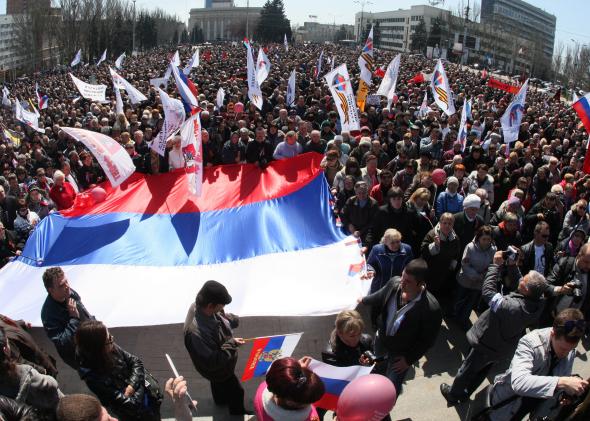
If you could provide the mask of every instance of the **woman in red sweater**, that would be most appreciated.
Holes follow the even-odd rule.
[[[49,195],[51,199],[55,204],[58,210],[67,209],[73,205],[76,193],[73,187],[69,182],[65,181],[65,176],[63,172],[56,170],[53,177],[54,183],[50,190]]]

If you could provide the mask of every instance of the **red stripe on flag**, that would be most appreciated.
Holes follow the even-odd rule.
[[[320,400],[312,404],[316,407],[323,408],[323,409],[335,411],[337,408],[337,404],[339,397],[331,394],[325,393]]]
[[[242,381],[246,381],[253,378],[255,370],[259,360],[261,354],[271,338],[267,337],[265,338],[261,338],[254,341],[252,349],[246,365],[245,370],[242,377]]]
[[[572,106],[586,129],[587,132],[590,133],[590,105],[588,102],[587,98],[583,97],[573,104]],[[586,166],[586,160],[584,164]]]
[[[590,146],[589,144],[587,147],[585,157],[583,166],[583,170],[585,174],[590,174],[590,149],[588,146]],[[590,143],[590,137],[588,140],[588,143]]]

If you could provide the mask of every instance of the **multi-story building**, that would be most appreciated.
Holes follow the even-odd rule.
[[[51,0],[7,0],[6,6],[7,8],[6,13],[7,15],[20,14],[24,13],[26,11],[31,7],[36,7],[51,8]]]
[[[23,67],[25,63],[25,54],[17,48],[17,32],[18,28],[13,15],[0,15],[0,69],[3,73],[15,69]]]
[[[481,22],[495,26],[500,31],[516,34],[520,37],[525,39],[537,49],[550,63],[553,53],[555,40],[556,20],[555,16],[521,0],[481,0]]]
[[[254,33],[255,38],[254,30],[259,19],[262,7],[235,7],[233,0],[207,0],[205,4],[206,8],[195,8],[190,10],[189,27],[189,32],[198,26],[203,32],[204,41],[229,40],[237,41],[243,39],[245,35],[249,36]]]
[[[342,36],[342,39],[351,39],[354,33],[354,29],[353,25],[322,24],[320,23],[307,21],[309,22],[304,22],[303,26],[298,27],[293,36],[297,42],[302,42],[306,41],[311,42],[315,42],[336,41],[336,38]]]
[[[400,10],[375,13],[360,12],[355,14],[355,37],[360,40],[364,38],[372,25],[374,29],[374,47],[385,50],[408,53],[413,52],[432,54],[436,57],[446,57],[457,62],[472,63],[479,63],[485,66],[499,68],[510,73],[531,72],[538,74],[542,71],[534,55],[526,53],[535,50],[535,43],[518,32],[508,31],[496,23],[466,21],[462,18],[452,15],[450,11],[430,6],[422,5]],[[412,46],[412,41],[417,29],[423,23],[428,40],[425,46],[415,52]],[[465,31],[467,35],[465,43],[463,39]]]

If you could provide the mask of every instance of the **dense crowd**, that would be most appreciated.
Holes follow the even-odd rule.
[[[443,320],[466,332],[471,348],[452,385],[441,384],[441,391],[450,406],[470,399],[494,364],[514,355],[511,366],[486,390],[489,403],[486,416],[494,420],[519,420],[530,414],[548,414],[547,403],[560,393],[561,403],[572,403],[588,389],[587,381],[571,376],[576,345],[587,332],[590,309],[588,274],[590,270],[589,217],[590,176],[582,171],[587,135],[570,105],[530,86],[518,141],[505,145],[499,121],[512,96],[488,86],[478,71],[447,62],[445,67],[458,111],[466,100],[473,99],[465,149],[457,139],[461,112],[451,116],[421,105],[430,84],[408,82],[417,72],[431,72],[435,62],[419,55],[402,55],[395,100],[388,110],[385,98],[361,111],[359,132],[343,132],[335,104],[323,79],[314,77],[315,63],[324,49],[322,75],[334,64],[347,63],[350,74],[358,75],[358,50],[333,45],[269,46],[270,75],[263,84],[264,104],[260,111],[247,98],[245,47],[231,43],[201,46],[201,60],[190,76],[197,86],[201,110],[203,163],[207,166],[252,163],[263,169],[272,161],[312,151],[324,155],[322,166],[334,198],[334,214],[344,230],[358,238],[366,254],[371,290],[360,302],[371,307],[371,325],[376,338],[366,335],[362,318],[356,311],[339,314],[323,360],[337,366],[376,363],[375,371],[389,377],[400,394],[406,373],[432,347]],[[92,155],[59,128],[78,127],[106,134],[124,146],[139,173],[156,174],[185,165],[172,138],[163,158],[148,147],[163,125],[164,113],[157,89],[148,82],[163,75],[173,52],[166,48],[126,59],[120,74],[149,98],[133,107],[123,93],[125,114],[115,114],[115,95],[109,87],[109,101],[102,104],[81,99],[67,72],[87,82],[112,86],[108,66],[87,65],[29,75],[7,84],[12,100],[35,98],[35,81],[50,100],[48,108],[41,111],[42,134],[15,120],[13,108],[5,106],[0,112],[4,137],[0,142],[0,265],[18,257],[29,235],[48,213],[71,207],[77,195],[107,179]],[[42,312],[43,325],[64,362],[76,369],[106,408],[123,420],[158,419],[162,392],[139,358],[118,347],[104,325],[94,319],[59,268],[48,270],[43,280],[49,294]],[[215,404],[228,405],[231,414],[250,413],[244,406],[244,391],[234,372],[238,348],[243,342],[231,334],[238,320],[222,311],[232,298],[222,285],[206,283],[185,321],[185,345],[198,372],[210,381]],[[31,344],[35,353],[14,355],[7,329],[15,323],[7,318],[0,332],[1,372],[0,393],[21,402],[60,413],[66,405],[56,381],[55,360]],[[284,359],[274,363],[254,402],[260,419],[313,419],[318,415],[312,405],[323,393],[323,387],[308,369],[308,360]],[[297,69],[297,94],[294,104],[286,104],[287,80],[292,69]],[[183,401],[186,382],[175,378],[165,388],[175,401]],[[30,399],[20,395],[19,380],[29,378]],[[377,50],[376,64],[386,66],[393,55]],[[222,108],[215,106],[219,87],[227,93]],[[192,54],[191,48],[180,48],[183,64]],[[104,409],[89,397],[76,397],[91,402],[104,417]],[[172,79],[166,89],[172,97],[178,97]],[[35,392],[49,394],[41,400],[33,398]],[[19,335],[28,335],[23,323]]]

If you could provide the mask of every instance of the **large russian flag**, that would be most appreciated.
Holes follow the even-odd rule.
[[[371,373],[373,367],[356,366],[342,367],[333,366],[313,359],[309,367],[314,373],[320,377],[325,387],[325,393],[319,401],[313,404],[317,407],[334,411],[336,410],[339,397],[346,386],[351,382],[357,378]]]
[[[186,173],[168,173],[154,176],[135,174],[115,189],[106,182],[107,200],[93,205],[90,193],[78,195],[74,207],[46,217],[29,238],[22,256],[0,270],[0,307],[4,314],[40,325],[40,310],[46,294],[41,277],[45,269],[52,266],[63,266],[72,287],[81,295],[88,309],[109,326],[132,326],[181,323],[198,290],[206,280],[216,279],[227,287],[233,298],[229,310],[243,316],[289,316],[334,314],[346,308],[353,308],[358,297],[366,293],[370,284],[360,279],[359,273],[349,273],[350,266],[363,261],[357,243],[344,235],[336,226],[331,213],[329,188],[319,166],[322,157],[318,154],[307,154],[291,159],[274,162],[264,171],[252,164],[209,167],[204,173],[202,197],[198,198],[189,195]]]

